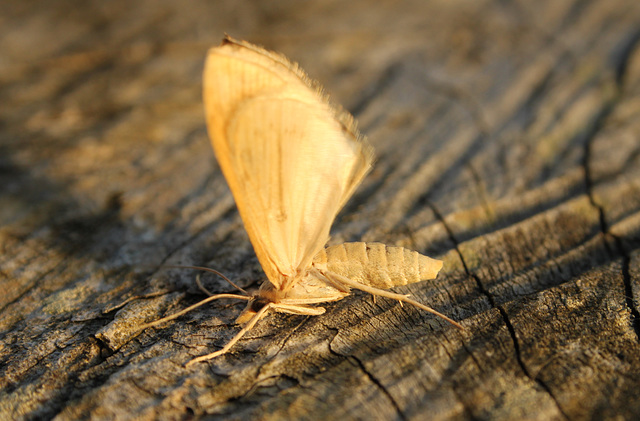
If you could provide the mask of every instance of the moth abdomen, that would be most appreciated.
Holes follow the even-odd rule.
[[[419,253],[402,247],[387,246],[381,243],[354,242],[328,247],[317,254],[313,261],[315,266],[322,267],[329,271],[366,285],[382,289],[388,289],[395,286],[404,285],[424,280],[435,278],[442,265],[442,261],[430,258]]]

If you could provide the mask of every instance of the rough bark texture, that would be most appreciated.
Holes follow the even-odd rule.
[[[68,1],[1,2],[0,11],[0,408],[0,419],[276,419],[589,419],[640,418],[640,5],[637,0],[567,1],[271,1],[267,2],[205,1]],[[284,53],[322,83],[337,101],[353,112],[378,153],[376,166],[333,225],[331,245],[346,241],[376,241],[408,247],[446,262],[437,280],[396,288],[464,323],[463,333],[417,308],[357,293],[327,307],[327,314],[315,317],[274,315],[261,322],[229,355],[184,369],[189,359],[218,349],[239,330],[231,324],[243,307],[226,301],[214,302],[160,328],[135,333],[137,325],[180,310],[202,298],[190,270],[158,270],[159,264],[196,264],[217,268],[249,289],[257,287],[263,276],[208,142],[203,119],[200,76],[207,48],[218,43],[224,32]],[[209,290],[230,291],[229,286],[212,276],[202,276]]]

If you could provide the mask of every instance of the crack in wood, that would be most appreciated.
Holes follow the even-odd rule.
[[[640,343],[640,312],[633,301],[634,294],[630,271],[630,263],[631,259],[624,246],[620,237],[610,234],[615,240],[616,247],[622,254],[622,275],[625,293],[625,303],[627,308],[629,308],[631,315],[631,321],[632,327],[638,341]]]
[[[289,340],[306,322],[308,322],[311,316],[303,317],[303,320],[299,323],[293,328],[292,328],[281,342],[279,349],[275,352],[273,356],[269,358],[268,362],[260,366],[257,373],[258,378],[262,373],[263,369],[266,367],[267,363],[274,360],[280,353],[282,351]]]
[[[352,354],[348,355],[343,354],[333,349],[332,343],[339,333],[339,330],[325,325],[325,328],[330,331],[335,333],[333,337],[329,339],[328,348],[330,353],[339,357],[355,363],[355,364],[367,377],[388,399],[401,420],[406,421],[407,419],[396,400],[381,382],[371,373],[367,369],[361,360]]]
[[[12,300],[8,302],[0,308],[0,314],[4,312],[8,307],[14,304],[19,302],[23,298],[41,284],[42,280],[44,279],[58,268],[62,266],[68,256],[64,255],[59,259],[61,260],[48,270],[35,278],[33,282],[31,282],[29,286],[22,291],[21,291],[19,295]]]
[[[451,390],[454,394],[462,406],[466,416],[470,420],[476,421],[482,419],[475,415],[472,409],[468,404],[464,397],[458,390],[455,385],[451,387]],[[474,362],[480,372],[483,372],[482,366],[473,354],[464,341],[460,341],[462,348],[468,353],[470,357]],[[449,351],[442,341],[438,340],[450,360],[454,359],[453,355]],[[445,335],[445,337],[449,343],[448,338]]]
[[[257,379],[243,394],[234,399],[237,402],[249,397],[257,391],[262,388],[266,388],[272,386],[268,384],[263,384],[272,381],[274,387],[281,391],[293,387],[298,387],[305,388],[301,384],[300,380],[292,376],[286,374],[280,373],[281,374],[272,375],[265,377]],[[283,387],[276,381],[280,379],[287,381],[292,384],[288,387]],[[259,376],[261,369],[256,375],[256,377],[260,377]]]
[[[369,372],[364,364],[360,359],[353,355],[351,355],[346,357],[354,361],[355,361],[360,370],[364,373],[371,382],[377,386],[380,391],[384,394],[391,403],[398,415],[401,420],[406,421],[407,419],[396,400],[381,382],[370,372]]]
[[[591,125],[589,125],[583,133],[578,135],[584,137],[584,149],[582,165],[584,170],[584,179],[590,204],[597,210],[599,218],[599,226],[602,234],[605,247],[611,257],[622,256],[622,268],[621,273],[625,294],[625,305],[630,310],[632,327],[638,341],[640,342],[640,312],[634,303],[630,272],[630,257],[623,244],[621,238],[612,234],[605,213],[605,209],[596,199],[594,191],[596,183],[591,172],[592,152],[593,142],[604,126],[606,121],[620,102],[622,97],[624,80],[632,54],[640,41],[640,29],[631,35],[625,42],[620,52],[617,63],[613,64],[616,70],[615,79],[617,89],[613,97],[604,104]],[[607,235],[614,239],[615,251],[610,244],[606,239]]]
[[[444,218],[433,203],[428,202],[427,204],[432,210],[437,219],[442,223],[449,238],[452,242],[455,250],[461,261],[466,274],[474,280],[480,293],[486,297],[492,308],[496,308],[506,326],[513,344],[516,360],[522,371],[526,377],[535,382],[549,395],[554,402],[559,412],[565,420],[570,418],[564,411],[548,385],[545,384],[541,379],[532,377],[522,358],[520,346],[515,329],[509,318],[508,314],[502,305],[497,305],[494,297],[485,287],[479,278],[470,271],[462,253],[459,248],[459,245],[451,229],[446,223]]]

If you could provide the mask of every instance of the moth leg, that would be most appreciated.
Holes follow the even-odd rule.
[[[176,313],[171,315],[149,323],[143,325],[139,327],[140,332],[141,331],[147,328],[156,326],[160,324],[177,318],[196,308],[201,306],[214,300],[224,298],[232,298],[245,300],[249,300],[252,298],[243,295],[231,294],[220,294],[211,296]]]
[[[176,265],[162,265],[161,268],[170,268],[187,269],[191,269],[205,271],[213,273],[218,276],[222,278],[231,285],[242,293],[248,296],[250,295],[249,293],[237,285],[222,273],[214,269],[209,268],[200,266]],[[197,278],[196,281],[201,289],[210,295],[212,295],[205,288],[201,286]]]
[[[189,367],[191,365],[195,363],[212,359],[224,354],[250,330],[254,327],[257,322],[266,315],[266,312],[270,309],[274,307],[274,303],[268,303],[257,312],[249,321],[243,328],[240,332],[239,332],[221,349],[215,352],[195,358],[186,363],[185,367]]]
[[[317,277],[325,282],[329,285],[335,288],[339,291],[343,292],[347,294],[350,292],[350,288],[343,283],[335,280],[327,276],[323,270],[313,269],[311,272]]]
[[[274,302],[273,307],[275,311],[283,313],[303,315],[312,315],[312,316],[324,314],[326,312],[325,308],[321,307],[310,307],[302,305],[282,304],[275,304]]]
[[[410,304],[435,315],[449,322],[458,328],[462,330],[464,329],[462,325],[434,309],[416,301],[408,297],[408,295],[403,295],[365,285],[338,274],[328,271],[322,273],[328,277],[333,279],[335,281],[343,283],[350,287],[364,291],[376,296],[376,295],[393,299]]]

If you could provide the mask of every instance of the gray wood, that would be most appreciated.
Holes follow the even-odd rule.
[[[640,4],[635,0],[505,2],[495,1],[206,2],[45,1],[1,2],[0,45],[0,411],[0,419],[400,419],[634,419],[640,417],[640,233]],[[218,349],[238,331],[232,324],[242,305],[221,300],[136,337],[136,326],[187,307],[202,298],[190,270],[158,270],[160,264],[198,264],[219,269],[246,288],[255,288],[263,276],[207,140],[201,104],[201,71],[207,48],[218,43],[224,32],[286,54],[322,83],[336,100],[354,113],[377,152],[377,165],[334,224],[331,243],[365,240],[409,247],[446,261],[438,279],[398,288],[465,324],[464,333],[415,308],[358,293],[327,307],[327,314],[316,317],[276,315],[261,322],[229,355],[185,369],[187,360]],[[231,291],[213,276],[201,277],[210,290]]]

